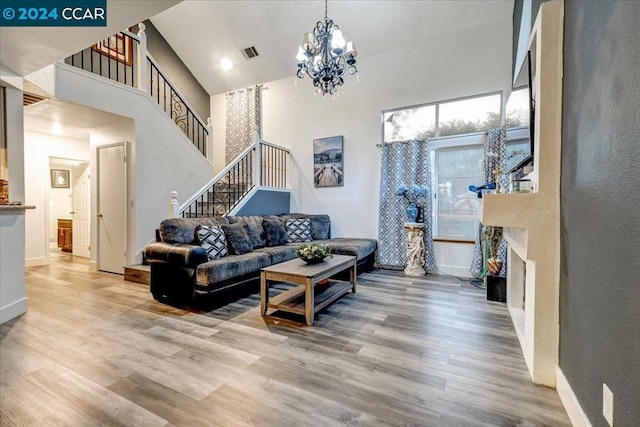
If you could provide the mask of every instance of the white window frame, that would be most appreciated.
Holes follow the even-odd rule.
[[[448,138],[475,134],[476,132],[468,134],[452,135],[444,137],[440,137],[440,105],[455,102],[498,95],[500,96],[500,113],[501,123],[504,124],[505,116],[505,97],[503,91],[494,91],[485,93],[474,95],[443,100],[435,102],[425,103],[408,106],[382,110],[381,115],[381,139],[382,143],[393,143],[398,141],[385,141],[385,136],[384,131],[385,121],[384,116],[389,113],[393,113],[398,111],[409,110],[432,106],[435,106],[435,137],[431,139],[442,138]],[[480,131],[482,134],[484,131]]]

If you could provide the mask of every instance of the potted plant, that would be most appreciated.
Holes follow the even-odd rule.
[[[413,223],[417,222],[418,210],[418,205],[422,205],[429,193],[429,189],[425,186],[413,185],[412,187],[408,187],[403,183],[396,189],[396,195],[403,197],[407,207],[406,209],[408,222]]]
[[[503,227],[488,226],[484,226],[484,236],[489,252],[489,257],[487,260],[487,266],[489,273],[493,276],[499,275],[503,264],[503,260],[499,258],[499,250],[503,235]]]
[[[323,261],[325,257],[334,257],[331,253],[331,246],[327,245],[317,244],[303,244],[296,252],[297,256],[304,261],[309,264],[315,264],[319,263]]]

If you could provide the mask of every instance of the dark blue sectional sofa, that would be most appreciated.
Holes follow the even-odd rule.
[[[356,256],[358,264],[358,273],[373,269],[377,241],[372,239],[331,238],[331,224],[329,215],[284,214],[275,216],[271,215],[257,216],[237,216],[187,219],[179,218],[166,219],[160,224],[157,241],[147,246],[145,253],[151,269],[150,289],[154,298],[161,301],[169,301],[180,304],[190,304],[203,297],[221,292],[258,279],[262,268],[296,258],[295,253],[302,243],[289,243],[269,247],[263,225],[264,218],[283,221],[290,219],[309,219],[313,243],[329,244],[332,248],[332,253]],[[206,252],[199,245],[196,235],[197,225],[226,225],[243,223],[254,246],[253,251],[239,255],[229,255],[209,261]]]

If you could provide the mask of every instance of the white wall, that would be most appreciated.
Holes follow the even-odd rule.
[[[50,157],[68,158],[83,161],[89,161],[89,141],[74,139],[29,131],[24,133],[24,155],[30,160],[24,164],[24,171],[26,179],[25,188],[25,200],[27,204],[36,206],[35,210],[26,211],[26,236],[25,258],[27,266],[45,265],[49,260],[49,241],[56,238],[56,226],[49,228],[51,193],[61,190],[51,189],[50,182]],[[67,210],[65,218],[70,218]]]
[[[0,324],[5,322],[26,312],[27,308],[27,302],[25,290],[24,252],[25,242],[24,236],[25,230],[25,220],[23,211],[16,212],[0,211]],[[24,202],[24,165],[23,132],[22,79],[8,73],[4,68],[0,66],[0,85],[6,87],[7,151],[9,174],[9,193],[10,201],[17,201]]]
[[[265,140],[288,147],[291,151],[290,181],[293,211],[327,213],[331,215],[333,236],[344,236],[377,238],[380,170],[380,151],[375,145],[381,141],[381,114],[382,110],[496,91],[509,91],[511,76],[511,15],[492,26],[480,27],[434,38],[396,50],[361,59],[358,63],[360,82],[351,76],[346,77],[343,94],[335,100],[315,98],[310,80],[305,78],[294,85],[297,78],[293,77],[267,83],[268,90],[263,92],[263,136]],[[312,177],[312,140],[335,135],[344,135],[344,163],[345,183],[343,187],[314,189]],[[216,153],[224,153],[225,112],[224,93],[212,97],[211,105]],[[468,269],[471,261],[467,245],[452,244],[460,251],[440,250],[437,254],[451,259],[438,259],[438,264]]]
[[[189,198],[213,177],[213,168],[211,163],[199,153],[193,144],[147,94],[136,89],[128,88],[98,76],[93,75],[63,64],[55,64],[29,76],[30,80],[60,99],[133,119],[135,123],[134,137],[128,149],[128,219],[128,233],[130,240],[127,245],[127,262],[131,264],[141,261],[141,253],[149,242],[154,239],[155,230],[168,213],[169,192],[178,191],[179,200],[183,201]]]

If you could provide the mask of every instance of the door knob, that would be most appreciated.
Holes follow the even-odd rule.
[[[75,211],[70,211],[70,213],[71,215],[75,214]]]
[[[98,213],[97,216],[98,218],[102,218],[104,216],[102,214]]]

